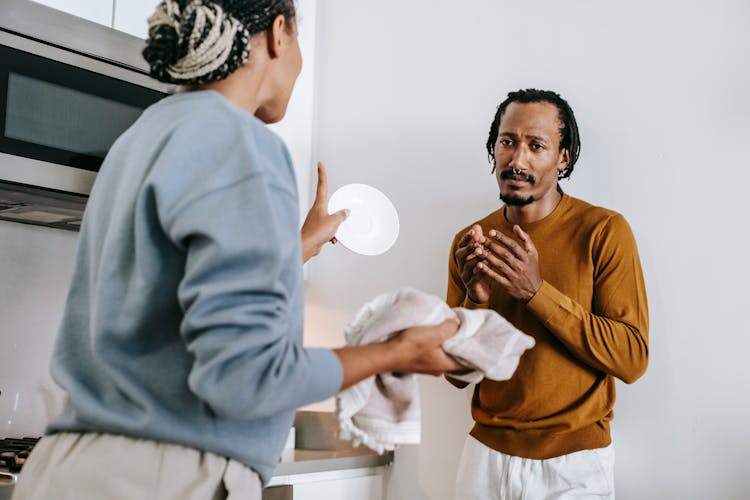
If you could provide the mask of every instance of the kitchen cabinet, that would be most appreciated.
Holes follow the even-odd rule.
[[[132,35],[143,39],[147,38],[148,30],[147,20],[154,12],[159,0],[115,0],[113,22],[113,27],[118,30],[123,31]]]
[[[297,411],[294,422],[295,436],[295,448],[284,451],[265,492],[264,500],[275,500],[274,494],[283,499],[283,494],[288,494],[289,490],[283,486],[290,486],[295,500],[383,500],[387,473],[393,461],[393,453],[378,454],[365,447],[354,447],[350,441],[341,439],[338,419],[333,412]]]
[[[384,500],[385,466],[332,470],[286,475],[274,475],[268,487],[264,491],[263,499],[288,498],[290,491],[292,500],[349,500],[353,499],[362,500]],[[314,468],[316,464],[301,464],[301,467],[309,467]]]
[[[318,500],[322,499],[333,500],[349,500],[353,499],[362,500],[383,500],[383,476],[380,475],[368,476],[321,481],[297,484],[293,485],[293,500]]]
[[[148,31],[147,20],[153,13],[159,0],[33,0],[36,2],[103,25],[109,26],[145,40]]]
[[[111,26],[112,21],[114,0],[33,0],[36,2],[71,14],[107,26]],[[124,2],[125,0],[120,0],[120,2]]]

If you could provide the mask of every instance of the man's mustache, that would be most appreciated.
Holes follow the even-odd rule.
[[[520,179],[525,181],[532,185],[534,185],[536,181],[534,177],[526,172],[522,171],[519,174],[518,171],[511,168],[512,169],[506,169],[501,171],[500,174],[501,179],[507,180],[510,179]]]

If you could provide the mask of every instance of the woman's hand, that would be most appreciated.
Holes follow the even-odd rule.
[[[339,226],[349,215],[349,209],[341,210],[333,214],[328,214],[327,205],[327,178],[325,169],[322,163],[318,162],[317,169],[318,177],[316,195],[314,202],[306,217],[301,229],[302,249],[303,262],[307,262],[312,257],[318,254],[326,242],[336,243],[334,236]]]
[[[458,332],[459,324],[454,320],[447,320],[437,325],[414,327],[404,330],[390,341],[396,344],[396,349],[402,357],[394,371],[400,372],[429,374],[436,376],[448,372],[465,368],[442,349],[442,344]]]
[[[460,325],[454,320],[447,320],[438,325],[409,328],[400,332],[392,338],[384,342],[340,348],[334,350],[341,362],[343,375],[341,391],[370,376],[383,372],[416,373],[435,375],[464,368],[454,359],[443,351],[442,346],[444,341],[456,334]]]

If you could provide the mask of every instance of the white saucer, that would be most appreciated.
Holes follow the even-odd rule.
[[[349,184],[341,187],[329,198],[328,211],[332,213],[346,208],[350,210],[350,215],[340,226],[335,235],[336,239],[343,245],[354,252],[364,255],[379,255],[390,249],[397,239],[399,232],[399,221],[398,214],[394,206],[387,196],[372,186],[361,184]]]

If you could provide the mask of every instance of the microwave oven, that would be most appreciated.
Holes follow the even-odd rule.
[[[99,167],[114,140],[134,122],[145,108],[172,92],[173,88],[149,77],[147,65],[141,57],[144,40],[27,0],[3,0],[0,4],[0,220],[42,225],[74,230],[79,228],[85,203]]]

